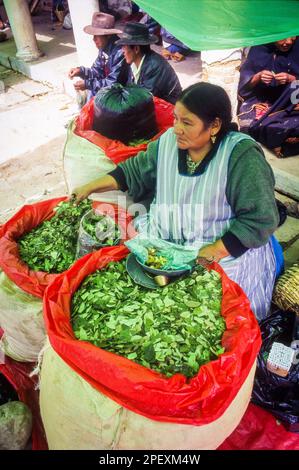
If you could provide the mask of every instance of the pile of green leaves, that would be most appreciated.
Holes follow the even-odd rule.
[[[28,266],[31,270],[53,273],[59,273],[65,271],[73,264],[75,260],[78,232],[81,219],[85,212],[91,210],[92,204],[90,200],[85,199],[76,206],[70,201],[64,201],[58,204],[55,215],[49,220],[42,223],[30,232],[21,237],[18,241],[20,257]]]
[[[224,351],[221,345],[221,339],[226,326],[221,314],[222,285],[219,274],[214,271],[208,271],[200,267],[189,276],[159,290],[148,290],[135,284],[127,274],[124,260],[119,263],[110,263],[105,271],[98,271],[86,278],[74,295],[72,301],[72,326],[77,339],[88,341],[101,348],[125,357],[165,375],[170,376],[176,373],[181,373],[188,377],[194,376],[198,371],[200,366],[215,358]]]
[[[110,217],[104,215],[96,214],[92,211],[86,215],[83,219],[82,224],[83,228],[92,239],[96,242],[101,242],[101,244],[111,246],[119,242],[121,235],[120,231],[118,227]]]
[[[144,139],[140,138],[142,139],[137,139],[130,141],[127,145],[132,147],[136,147],[144,144],[148,144],[150,141],[150,139]]]

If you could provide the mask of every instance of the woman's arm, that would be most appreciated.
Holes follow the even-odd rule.
[[[128,159],[123,163],[119,164],[116,169],[111,171],[109,174],[117,181],[119,188],[123,191],[127,190],[129,195],[137,202],[149,196],[149,194],[154,192],[156,186],[157,170],[157,159],[159,143],[159,139],[149,143],[146,151],[139,152],[136,156]]]
[[[269,70],[271,61],[270,60],[272,56],[272,49],[269,49],[267,45],[265,46],[255,46],[251,47],[247,57],[240,69],[240,79],[238,89],[238,94],[245,100],[252,97],[254,94],[254,89],[258,84],[262,82],[268,85],[272,80],[274,76],[271,70]]]
[[[229,203],[234,213],[235,217],[229,229],[222,237],[212,244],[204,246],[199,252],[198,256],[203,257],[211,261],[213,260],[218,261],[227,256],[230,255],[236,258],[240,256],[250,248],[257,248],[267,243],[270,237],[277,228],[279,219],[274,192],[274,178],[272,170],[266,161],[261,148],[253,142],[248,140],[244,140],[238,144],[232,153],[229,161],[226,194]]]
[[[123,163],[119,164],[116,169],[110,172],[109,174],[94,180],[87,184],[77,188],[72,192],[76,197],[76,201],[79,202],[94,192],[102,192],[121,189],[120,190],[124,191],[128,190],[129,195],[133,197],[134,201],[138,201],[145,197],[154,190],[156,182],[156,175],[157,157],[159,141],[157,140],[149,144],[146,151],[139,152],[135,157],[130,158]]]
[[[251,79],[249,85],[253,89],[257,84],[261,82],[267,85],[269,85],[273,79],[274,78],[276,82],[277,85],[284,85],[290,83],[295,80],[297,78],[293,75],[283,72],[276,74],[275,73],[267,70],[262,70],[254,75]]]
[[[256,143],[250,140],[244,140],[237,145],[231,155],[228,168],[228,172],[226,193],[227,199],[234,213],[235,217],[230,227],[229,232],[222,237],[222,241],[234,257],[239,251],[242,255],[242,245],[246,251],[246,248],[257,248],[266,244],[278,226],[279,216],[275,199],[274,187],[275,183],[273,172],[270,166],[267,162],[260,146]]]
[[[217,241],[212,244],[207,245],[200,249],[198,253],[199,262],[200,262],[200,258],[204,258],[211,262],[214,261],[219,262],[221,259],[230,255],[229,251],[226,248],[222,240],[218,239]]]
[[[253,88],[261,82],[267,85],[269,85],[273,79],[274,77],[274,73],[268,70],[262,70],[253,75],[253,76],[250,81],[249,84],[250,87]]]
[[[109,61],[111,62],[109,67],[110,69],[109,74],[105,76],[103,69],[91,67],[92,74],[85,79],[85,84],[88,89],[92,90],[94,96],[101,88],[110,86],[113,84],[118,82],[124,72],[124,69],[127,69],[128,67],[123,56],[121,49],[113,54]],[[98,69],[100,73],[96,73]]]
[[[92,193],[97,192],[101,193],[102,192],[115,190],[119,189],[118,183],[113,177],[109,175],[104,176],[84,185],[74,189],[73,194],[75,197],[77,204],[82,200],[89,196]]]

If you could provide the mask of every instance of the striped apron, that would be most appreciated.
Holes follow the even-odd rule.
[[[199,249],[205,245],[213,243],[227,232],[235,218],[233,211],[226,198],[227,177],[229,158],[236,144],[242,140],[251,138],[237,132],[230,132],[221,142],[216,154],[207,167],[204,173],[200,175],[181,175],[178,171],[178,152],[176,140],[173,129],[169,129],[160,139],[157,166],[157,178],[156,197],[151,206],[147,222],[143,227],[142,231],[153,237],[157,236],[167,241]],[[270,240],[266,245],[258,248],[251,248],[238,258],[229,256],[221,260],[220,264],[230,278],[241,286],[251,302],[251,307],[259,321],[263,319],[269,311],[275,278],[275,258]]]

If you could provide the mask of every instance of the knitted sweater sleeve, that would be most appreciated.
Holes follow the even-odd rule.
[[[274,176],[271,167],[267,162],[260,146],[250,140],[245,140],[237,144],[230,158],[228,170],[228,178],[226,192],[227,199],[234,213],[235,218],[231,225],[229,231],[221,238],[224,244],[230,253],[234,256],[239,256],[249,248],[256,248],[266,244],[278,225],[279,220],[279,216],[276,204],[274,190]]]
[[[123,163],[119,164],[116,169],[109,173],[109,174],[115,178],[118,183],[121,190],[124,191],[128,190],[128,192],[135,202],[141,201],[143,199],[148,197],[154,193],[156,188],[157,170],[157,160],[159,140],[155,140],[149,144],[146,151],[139,152],[135,157],[130,158]]]

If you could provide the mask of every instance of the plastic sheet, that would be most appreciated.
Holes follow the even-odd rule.
[[[0,371],[12,385],[18,394],[19,400],[24,402],[31,410],[33,417],[32,440],[32,450],[47,450],[47,443],[40,415],[39,404],[39,393],[37,389],[37,376],[29,377],[35,365],[32,363],[23,363],[17,362],[5,355],[5,362],[0,364]],[[0,339],[3,333],[0,327]]]
[[[239,425],[234,431],[221,445],[217,450],[299,450],[299,434],[288,432],[276,418],[267,411],[250,403]]]
[[[19,257],[18,245],[17,241],[20,236],[29,232],[43,221],[48,220],[54,215],[54,209],[60,201],[67,200],[66,196],[45,201],[30,205],[25,205],[10,219],[2,226],[2,236],[0,239],[0,267],[5,273],[15,284],[26,292],[35,296],[42,298],[46,286],[55,278],[55,274],[50,274],[42,272],[32,271],[28,267]]]
[[[52,347],[67,364],[99,391],[128,409],[154,420],[199,425],[207,424],[220,417],[233,400],[252,368],[261,344],[260,333],[258,325],[247,298],[239,286],[228,278],[220,266],[213,262],[209,269],[214,269],[220,273],[222,280],[223,298],[221,311],[226,323],[226,330],[221,341],[226,351],[217,359],[201,367],[197,375],[189,380],[181,374],[177,374],[168,379],[163,376],[132,361],[96,347],[88,342],[75,340],[71,325],[71,298],[85,277],[97,270],[105,267],[108,262],[121,260],[129,253],[125,247],[106,248],[78,260],[72,268],[65,273],[56,277],[54,281],[46,290],[44,298],[44,315],[47,331]]]
[[[154,2],[150,0],[137,0],[136,3],[154,19],[186,45],[192,49],[198,51],[237,48],[268,43],[299,34],[298,16],[299,12],[299,4],[297,0],[232,0],[200,0],[188,0],[188,8],[186,12],[186,2],[179,0],[163,0],[163,2]]]
[[[287,429],[293,432],[299,432],[299,363],[293,364],[287,376],[283,377],[277,375],[267,370],[266,364],[267,356],[274,341],[290,346],[293,340],[295,314],[290,312],[277,311],[260,323],[263,341],[262,347],[257,360],[257,369],[254,386],[252,399],[254,403],[265,408],[281,421]],[[297,340],[299,348],[299,336]],[[299,360],[299,350],[297,356]]]
[[[148,259],[148,250],[152,248],[156,249],[157,253],[166,260],[165,265],[159,269],[172,270],[190,269],[190,263],[195,262],[198,253],[198,249],[190,248],[182,245],[178,245],[161,239],[144,238],[144,234],[139,234],[134,238],[126,242],[125,244],[129,249],[138,258],[141,263],[145,264]]]

